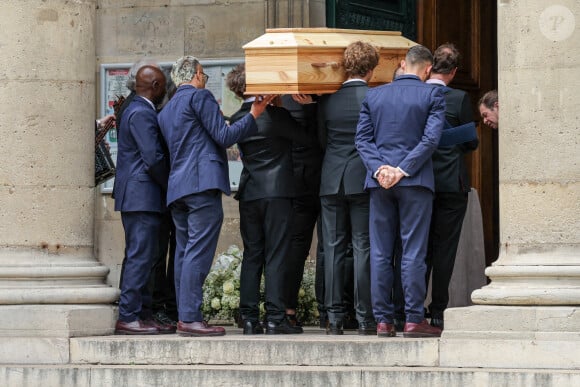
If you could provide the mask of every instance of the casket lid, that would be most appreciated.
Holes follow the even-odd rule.
[[[407,49],[418,44],[402,36],[401,32],[395,31],[379,31],[325,28],[278,28],[276,29],[266,29],[266,33],[243,46],[245,50],[269,48],[273,47],[284,48],[295,48],[346,47],[351,43],[359,40],[370,43],[381,49]]]

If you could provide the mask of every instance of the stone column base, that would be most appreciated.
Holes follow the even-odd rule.
[[[113,334],[117,314],[116,307],[112,305],[0,305],[0,364],[65,364],[69,362],[70,353],[69,346],[69,337],[104,335]]]
[[[580,369],[580,306],[478,306],[449,309],[445,311],[445,329],[440,340],[440,366],[445,367],[525,368],[556,369]]]

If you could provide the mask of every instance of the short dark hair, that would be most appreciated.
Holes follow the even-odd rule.
[[[226,83],[229,89],[238,97],[243,98],[245,91],[246,87],[245,74],[245,64],[241,63],[234,67],[227,75],[226,79]]]
[[[495,104],[498,103],[498,95],[497,90],[494,89],[487,92],[481,97],[479,101],[477,106],[479,107],[479,106],[483,105],[489,109],[493,109]]]
[[[414,66],[420,64],[433,64],[433,57],[429,49],[424,46],[420,45],[415,45],[409,49],[406,55],[405,60],[408,65]]]
[[[375,68],[379,61],[379,52],[374,46],[368,43],[360,41],[356,41],[348,45],[345,50],[343,63],[347,77],[359,76],[364,77],[367,73]]]
[[[394,70],[392,79],[394,80],[397,77],[404,74],[404,70],[403,70],[400,62],[399,62],[395,70]]]
[[[446,43],[439,46],[435,51],[433,55],[433,63],[432,72],[438,74],[448,74],[452,72],[455,68],[459,67],[461,56],[454,44],[450,43]]]

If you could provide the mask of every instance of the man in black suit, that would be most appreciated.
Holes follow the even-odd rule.
[[[284,262],[286,266],[284,296],[287,317],[292,324],[300,326],[300,322],[297,318],[298,295],[303,275],[305,263],[308,256],[312,242],[314,229],[320,210],[319,190],[320,186],[320,174],[322,159],[322,152],[316,135],[317,129],[316,113],[318,105],[313,101],[307,104],[299,95],[295,101],[291,95],[284,95],[282,99],[282,106],[289,111],[291,115],[304,129],[310,133],[311,143],[306,145],[294,142],[292,146],[292,157],[294,177],[294,184],[296,195],[292,201],[293,210],[291,228],[291,244]]]
[[[265,285],[266,334],[285,334],[302,333],[302,328],[291,324],[285,314],[284,291],[284,276],[286,272],[286,258],[290,245],[292,214],[292,199],[295,195],[292,159],[292,141],[307,145],[312,141],[306,130],[295,121],[286,109],[274,106],[268,106],[262,115],[255,120],[259,132],[238,142],[243,164],[239,188],[235,198],[239,200],[240,222],[240,229],[244,247],[240,278],[240,313],[242,318],[244,334],[256,334],[264,332],[259,322],[260,281],[264,270]],[[245,99],[239,111],[231,116],[232,125],[249,112],[254,98],[244,96],[245,84],[245,65],[238,65],[228,74],[227,81],[228,87],[238,96]]]
[[[426,278],[427,284],[432,271],[432,298],[429,308],[431,316],[431,325],[443,329],[443,313],[447,306],[449,299],[448,289],[452,274],[463,221],[467,207],[468,195],[470,188],[469,178],[464,159],[465,154],[477,148],[478,139],[468,142],[451,146],[437,148],[432,157],[435,182],[435,190],[427,256],[426,260],[427,266]],[[455,127],[473,121],[473,116],[470,99],[466,92],[448,87],[455,75],[459,64],[460,54],[453,44],[448,43],[440,46],[434,53],[434,60],[430,78],[427,82],[443,89],[446,105],[445,117],[448,127]]]
[[[354,277],[356,317],[359,323],[359,335],[376,334],[376,327],[371,305],[370,288],[369,195],[364,188],[366,171],[355,146],[355,137],[360,107],[368,89],[367,82],[371,79],[379,58],[378,51],[370,44],[356,41],[347,47],[344,54],[344,63],[347,79],[336,93],[323,96],[319,103],[319,136],[322,142],[326,144],[320,186],[322,230],[324,247],[325,289],[325,301],[329,322],[326,334],[342,334],[345,315],[344,285],[348,242],[352,241],[354,260]]]

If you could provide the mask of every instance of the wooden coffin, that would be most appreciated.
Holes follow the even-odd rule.
[[[417,44],[395,31],[379,31],[315,28],[284,28],[280,29],[267,29],[265,34],[244,45],[246,69],[246,94],[322,94],[335,92],[346,79],[342,62],[344,50],[348,44],[359,40],[373,44],[380,50],[380,60],[369,86],[377,86],[391,81],[394,70],[405,56],[409,48]]]

